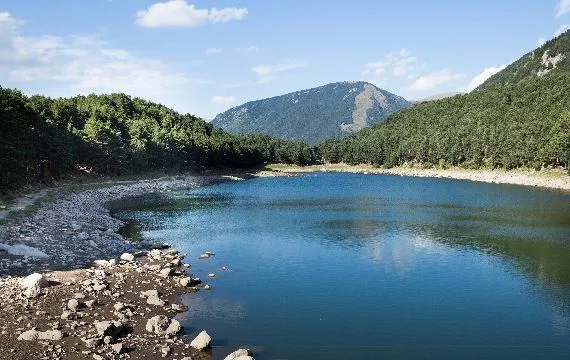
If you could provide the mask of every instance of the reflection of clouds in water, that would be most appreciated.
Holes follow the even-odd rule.
[[[183,298],[183,304],[187,306],[190,310],[179,315],[179,321],[184,322],[197,318],[203,318],[213,320],[222,320],[228,323],[237,323],[246,317],[246,308],[244,304],[228,299],[216,299],[200,297],[195,296],[195,294],[190,294]]]
[[[427,253],[430,254],[442,254],[447,251],[447,247],[430,234],[407,231],[401,231],[396,236],[388,237],[384,236],[373,239],[366,246],[366,252],[374,263],[379,264],[384,263],[387,272],[395,270],[403,275],[413,270],[418,255]]]

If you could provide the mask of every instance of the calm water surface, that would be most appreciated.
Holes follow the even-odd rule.
[[[193,273],[212,285],[212,290],[186,295],[184,300],[191,310],[180,317],[190,337],[205,328],[214,339],[213,359],[222,359],[227,353],[244,346],[254,350],[256,359],[507,359],[570,359],[570,196],[559,192],[515,186],[487,184],[463,181],[354,174],[311,174],[294,178],[268,178],[224,183],[193,190],[158,194],[119,213],[120,218],[138,220],[145,238],[171,242],[189,258]],[[207,260],[195,259],[205,251],[214,251],[216,256]],[[206,273],[216,273],[216,279],[206,279]],[[226,265],[231,271],[220,271]]]

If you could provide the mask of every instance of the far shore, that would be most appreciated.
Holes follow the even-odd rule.
[[[445,169],[409,167],[381,168],[370,165],[358,165],[332,164],[305,166],[298,166],[283,164],[272,164],[267,166],[265,170],[257,174],[259,176],[274,176],[278,174],[290,174],[312,172],[337,172],[367,174],[378,174],[417,177],[430,178],[442,178],[466,180],[489,183],[519,185],[554,189],[570,191],[570,177],[566,170],[559,169],[538,171],[530,170],[499,170],[501,169],[490,170],[486,169],[474,170],[465,169],[456,167]]]

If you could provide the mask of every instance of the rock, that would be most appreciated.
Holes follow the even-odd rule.
[[[95,299],[93,300],[89,300],[85,302],[86,307],[91,308],[95,305],[97,304],[97,300]]]
[[[40,289],[45,287],[48,285],[48,281],[46,277],[42,274],[36,273],[34,273],[26,277],[21,280],[20,284],[24,289],[35,288]]]
[[[192,279],[189,277],[184,277],[179,280],[179,282],[180,286],[185,287],[190,286],[192,282]]]
[[[174,269],[170,268],[163,268],[159,273],[160,276],[163,277],[167,277],[173,274],[174,273]]]
[[[59,330],[49,330],[47,331],[38,333],[38,339],[41,340],[50,340],[54,341],[61,340],[63,337],[63,333]]]
[[[105,336],[103,339],[103,343],[107,345],[111,344],[113,341],[113,337],[111,336]]]
[[[109,261],[105,260],[96,260],[92,263],[96,266],[99,267],[110,267],[110,265]]]
[[[144,297],[157,296],[157,298],[159,294],[157,290],[151,289],[153,290],[149,290],[141,292],[141,295]]]
[[[125,309],[125,305],[123,303],[119,302],[117,302],[114,306],[115,311],[120,311],[124,309]]]
[[[182,266],[187,269],[191,267],[191,265],[187,263],[186,263]]]
[[[146,324],[145,329],[149,332],[156,334],[160,336],[173,336],[177,334],[181,331],[181,326],[179,322],[174,319],[169,321],[168,317],[161,315],[157,315],[148,320]]]
[[[198,350],[202,350],[207,349],[210,345],[211,341],[211,337],[208,335],[206,331],[202,331],[190,344],[190,346]]]
[[[251,356],[252,354],[250,350],[246,349],[240,349],[233,352],[225,357],[224,360],[235,360],[239,359],[240,360],[253,359]]]
[[[104,357],[100,355],[96,354],[93,354],[92,357],[96,360],[104,360]]]
[[[161,350],[162,357],[166,357],[170,354],[172,350],[169,346],[164,346],[166,347],[162,347]]]
[[[34,330],[29,330],[24,332],[19,335],[18,340],[30,341],[34,341],[38,340],[38,331]]]
[[[123,351],[123,344],[121,343],[118,343],[111,345],[112,350],[117,354],[121,354]]]
[[[164,300],[160,299],[158,296],[152,295],[147,298],[147,304],[152,305],[159,306],[163,306],[166,304]]]
[[[117,260],[115,259],[110,259],[108,262],[111,267],[116,265],[117,264]]]
[[[58,330],[50,330],[43,332],[38,331],[34,330],[29,330],[22,333],[18,338],[18,340],[32,341],[41,340],[47,340],[52,341],[61,340],[63,337],[63,333]]]
[[[93,324],[99,336],[111,336],[112,338],[116,338],[120,335],[123,330],[123,324],[117,321],[113,322],[109,321],[95,321]]]
[[[120,257],[120,259],[125,261],[130,262],[134,261],[135,258],[133,254],[127,253],[123,253]]]
[[[88,347],[93,348],[94,348],[100,345],[102,341],[101,338],[97,337],[92,337],[94,338],[83,338],[81,339]]]
[[[76,299],[72,299],[68,301],[67,308],[72,312],[77,312],[78,309],[80,305],[79,301]]]

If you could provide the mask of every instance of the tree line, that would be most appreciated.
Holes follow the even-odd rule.
[[[98,175],[112,176],[141,173],[153,170],[184,171],[213,167],[239,168],[257,166],[269,162],[283,162],[303,165],[315,163],[315,150],[302,142],[283,140],[264,135],[232,135],[190,114],[180,114],[162,105],[121,94],[77,96],[70,98],[53,99],[42,96],[26,96],[19,91],[0,87],[0,190],[14,189],[33,183],[50,181],[78,171]]]
[[[351,164],[367,163],[390,167],[406,164],[421,164],[427,167],[461,166],[468,168],[537,168],[562,167],[568,169],[570,161],[570,72],[553,71],[543,77],[535,76],[525,78],[516,83],[494,84],[468,94],[431,102],[419,103],[393,114],[383,122],[343,139],[326,141],[319,148],[319,153],[327,161],[332,163],[343,162]]]

